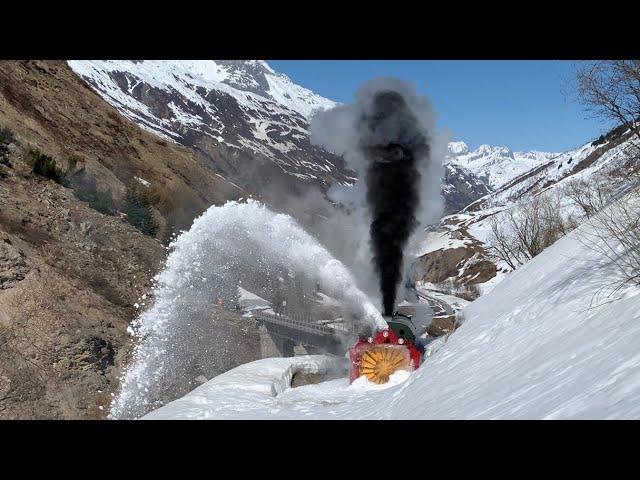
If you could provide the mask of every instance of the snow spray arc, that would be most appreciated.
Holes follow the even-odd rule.
[[[111,405],[110,418],[136,418],[186,393],[190,389],[184,382],[192,377],[193,366],[215,361],[228,368],[233,362],[234,338],[228,338],[212,324],[211,310],[222,290],[236,290],[241,280],[257,272],[267,272],[275,265],[283,265],[292,271],[303,273],[317,280],[324,292],[338,300],[358,318],[367,322],[375,329],[386,327],[386,323],[375,306],[357,286],[350,272],[315,239],[305,231],[288,215],[275,213],[257,201],[250,200],[245,203],[229,202],[223,206],[210,208],[195,220],[190,230],[184,233],[174,242],[164,270],[157,276],[153,304],[133,322],[132,331],[138,338],[133,360],[121,380],[121,389]]]

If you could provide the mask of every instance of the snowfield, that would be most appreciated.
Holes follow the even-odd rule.
[[[439,342],[439,349],[431,354],[419,370],[382,388],[358,383],[349,386],[347,378],[287,389],[293,370],[315,371],[330,368],[329,362],[344,360],[318,356],[263,360],[238,367],[208,382],[184,397],[148,414],[145,418],[157,418],[366,419],[599,419],[640,418],[640,288],[628,287],[612,297],[607,296],[607,285],[615,280],[617,273],[612,265],[580,242],[581,231],[592,227],[584,225],[557,242],[527,264],[508,276],[489,293],[464,308],[464,323],[454,334]]]

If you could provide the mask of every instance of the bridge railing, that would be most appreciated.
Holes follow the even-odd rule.
[[[320,324],[315,322],[308,317],[304,315],[296,313],[278,314],[270,314],[263,311],[254,312],[254,318],[259,321],[271,323],[318,334],[334,336],[357,335],[358,327],[349,324],[346,329],[339,329]]]

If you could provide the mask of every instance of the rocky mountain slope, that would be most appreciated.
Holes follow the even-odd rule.
[[[63,62],[47,61],[5,61],[0,64],[0,125],[10,128],[19,140],[55,158],[60,168],[69,171],[69,180],[75,188],[95,182],[101,194],[116,210],[129,187],[140,185],[144,187],[161,224],[170,223],[187,229],[193,217],[211,205],[247,195],[241,189],[217,175],[209,168],[201,164],[193,151],[162,139],[145,131],[125,118],[97,95]]]
[[[445,166],[445,175],[443,182],[442,192],[445,199],[444,215],[456,213],[475,201],[489,194],[492,190],[489,185],[468,169],[454,162],[448,162]]]
[[[76,198],[72,190],[32,173],[29,165],[22,161],[22,152],[18,147],[10,157],[10,167],[3,167],[4,177],[0,181],[0,418],[101,418],[118,383],[118,375],[132,346],[126,331],[129,321],[137,314],[133,304],[151,285],[151,277],[163,265],[164,249],[159,242],[139,232],[131,225],[115,217],[101,214]]]
[[[8,129],[12,135],[3,135],[0,163],[0,418],[102,418],[132,345],[126,329],[137,313],[134,303],[149,289],[153,275],[164,265],[165,249],[158,240],[143,234],[119,215],[129,192],[136,191],[149,200],[152,214],[159,226],[157,237],[163,237],[168,227],[187,228],[195,215],[212,205],[247,194],[202,165],[193,151],[149,133],[118,113],[71,71],[65,62],[41,61],[4,61],[0,63],[0,130]],[[59,181],[35,173],[34,158],[47,159],[48,173]]]

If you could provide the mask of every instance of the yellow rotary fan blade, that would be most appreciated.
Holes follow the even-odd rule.
[[[371,381],[377,384],[382,384],[388,382],[390,375],[400,369],[406,368],[408,364],[407,353],[404,348],[377,347],[373,347],[362,354],[361,361],[360,375],[364,375]]]

